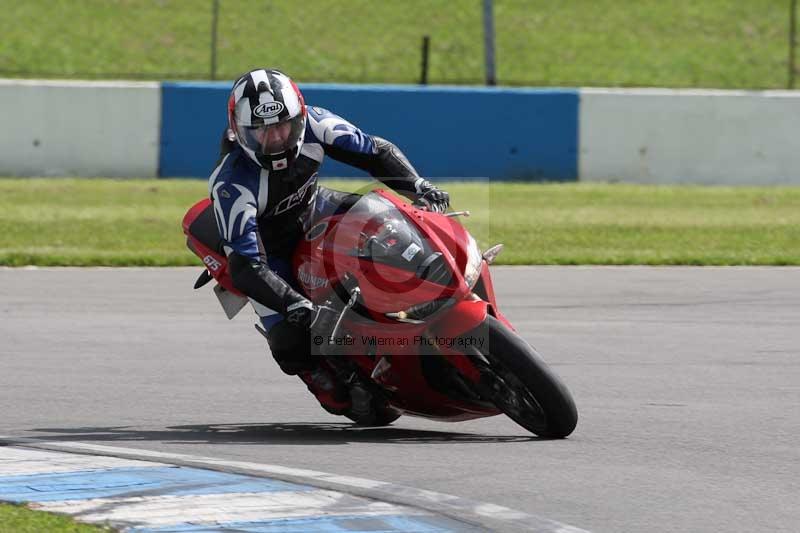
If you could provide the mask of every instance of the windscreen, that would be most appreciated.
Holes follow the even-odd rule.
[[[434,250],[430,243],[423,237],[417,227],[391,202],[377,193],[372,192],[367,194],[357,201],[344,218],[358,221],[357,229],[359,233],[355,252],[358,257],[412,272],[422,279],[442,284],[449,284],[451,276],[441,252]]]

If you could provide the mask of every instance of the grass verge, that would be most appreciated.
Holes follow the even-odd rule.
[[[498,83],[520,85],[614,85],[738,88],[785,88],[787,81],[789,0],[643,0],[625,2],[618,0],[494,0]],[[217,78],[230,80],[242,72],[266,64],[283,69],[301,82],[346,82],[417,83],[420,78],[422,36],[430,36],[429,83],[484,83],[482,4],[479,0],[352,0],[345,2],[306,0],[301,5],[287,0],[227,0],[219,3]],[[73,77],[209,78],[211,58],[212,1],[208,0],[0,0],[0,36],[0,71],[3,75]],[[264,35],[264,41],[254,42],[253,35]]]
[[[446,183],[456,209],[469,209],[473,216],[462,220],[484,248],[500,241],[506,245],[499,264],[800,265],[800,187],[745,187],[647,186],[585,184]],[[206,182],[193,180],[34,179],[0,179],[0,265],[81,266],[163,266],[200,265],[199,260],[186,249],[180,223],[187,208],[207,194]],[[327,186],[354,191],[364,184],[356,181],[324,181]]]
[[[32,510],[20,505],[0,503],[0,533],[84,533],[113,532],[112,528],[80,524],[65,516]]]

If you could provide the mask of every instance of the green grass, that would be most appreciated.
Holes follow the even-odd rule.
[[[180,222],[187,208],[208,193],[206,183],[199,181],[157,180],[49,179],[0,179],[0,264],[21,265],[103,265],[112,266],[135,265],[160,266],[197,264],[185,247]]]
[[[486,240],[509,243],[503,257],[506,264],[636,264],[659,265],[799,265],[800,258],[800,188],[744,188],[681,186],[581,185],[549,185],[539,186],[508,184],[492,189],[489,215],[480,219],[476,234]]]
[[[30,510],[23,506],[0,503],[0,533],[88,533],[109,532],[114,530],[109,528],[80,524],[65,516],[37,511]]]
[[[452,194],[454,209],[469,209],[473,216],[464,220],[483,248],[500,241],[507,245],[498,262],[508,264],[788,265],[800,265],[800,187],[730,188],[726,187],[565,184],[515,184],[451,183],[444,185]],[[207,194],[206,182],[193,180],[0,179],[0,265],[78,265],[135,266],[200,265],[199,260],[186,249],[180,223],[187,208]],[[353,190],[364,184],[355,181],[327,182],[332,187]]]
[[[517,85],[570,85],[708,87],[729,88],[784,88],[787,80],[789,0],[569,0],[495,0],[496,56],[499,83]],[[255,66],[279,66],[302,82],[367,82],[416,83],[420,78],[420,51],[423,34],[431,36],[430,83],[481,83],[484,78],[481,0],[305,0],[301,3],[284,0],[222,0],[218,28],[218,79],[229,79]],[[0,0],[0,76],[208,78],[210,70],[211,0]]]

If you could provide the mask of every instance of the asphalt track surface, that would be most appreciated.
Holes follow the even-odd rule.
[[[503,416],[449,425],[405,416],[389,428],[359,429],[323,412],[297,379],[282,376],[253,325],[250,309],[228,323],[209,288],[192,291],[198,269],[0,269],[0,435],[92,443],[304,468],[391,482],[498,504],[594,531],[618,532],[717,531],[798,531],[800,515],[800,268],[678,268],[502,267],[494,270],[501,307],[526,339],[537,347],[574,392],[581,419],[573,436],[563,441],[537,440]]]

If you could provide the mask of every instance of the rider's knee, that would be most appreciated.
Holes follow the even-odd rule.
[[[273,356],[283,372],[290,375],[295,375],[305,371],[313,370],[317,366],[317,362],[312,355],[310,347],[310,337],[308,331],[301,327],[281,321],[271,327],[267,335],[268,343]]]

